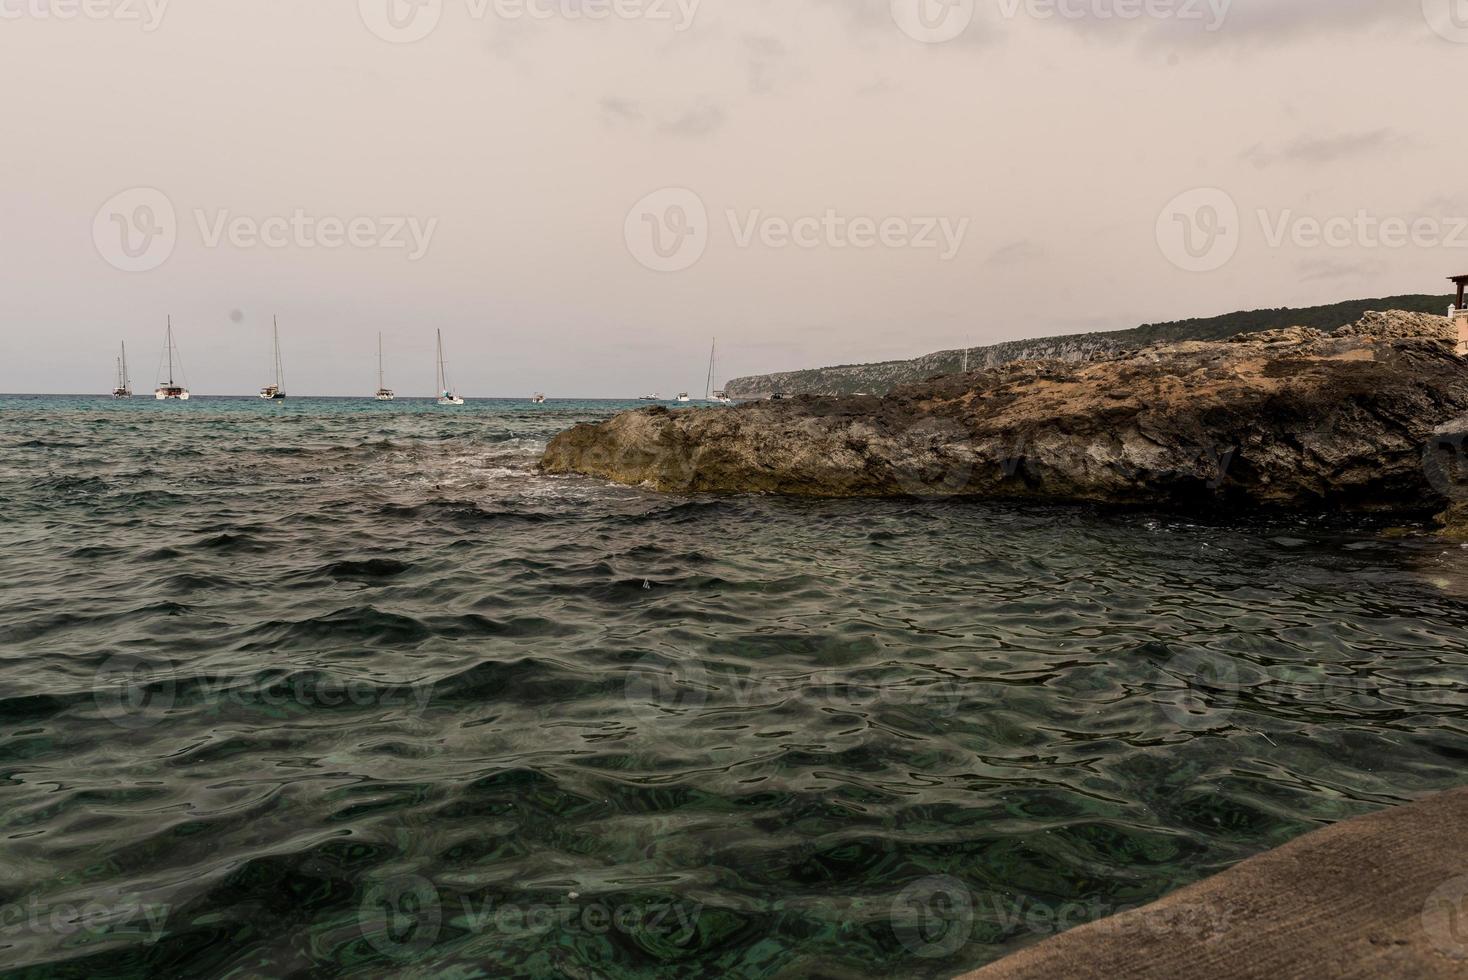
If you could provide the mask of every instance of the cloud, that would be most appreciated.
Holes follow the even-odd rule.
[[[710,103],[703,103],[689,109],[673,119],[658,126],[661,133],[687,138],[702,138],[720,130],[727,120],[727,115],[721,107]]]
[[[747,35],[744,40],[749,92],[756,94],[770,94],[776,87],[778,82],[788,79],[791,74],[788,64],[790,51],[782,41],[771,35]]]
[[[1045,248],[1036,242],[1029,240],[1018,240],[1002,246],[994,251],[987,260],[988,265],[1011,265],[1020,264],[1044,257],[1047,253]]]
[[[640,105],[632,100],[617,98],[605,98],[600,101],[600,106],[604,114],[612,121],[627,123],[628,122],[642,122],[645,118],[645,114]]]
[[[1379,129],[1363,133],[1345,134],[1326,137],[1298,139],[1271,150],[1262,144],[1255,144],[1240,157],[1260,169],[1280,163],[1322,165],[1408,145],[1410,140],[1391,129]]]
[[[660,109],[648,107],[636,100],[617,97],[605,97],[598,104],[603,118],[609,125],[641,129],[651,126],[659,133],[680,138],[702,138],[715,132],[727,122],[727,113],[719,105],[704,101],[683,109],[668,107]]]
[[[1360,279],[1364,281],[1375,279],[1382,265],[1378,261],[1322,258],[1305,260],[1296,264],[1300,281],[1331,281],[1347,279]]]

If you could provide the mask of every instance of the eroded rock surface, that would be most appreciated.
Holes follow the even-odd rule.
[[[1453,332],[1446,318],[1407,313],[1373,314],[1330,335],[1307,327],[1159,347],[1091,363],[1025,362],[902,388],[885,397],[814,398],[746,404],[731,409],[641,410],[561,433],[549,444],[542,465],[547,472],[583,474],[670,492],[761,492],[816,496],[964,496],[1130,504],[1211,501],[1239,505],[1318,506],[1394,511],[1440,511],[1456,491],[1429,462],[1442,451],[1435,429],[1468,411],[1468,362],[1453,353]]]

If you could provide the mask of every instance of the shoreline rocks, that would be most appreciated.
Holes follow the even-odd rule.
[[[961,980],[1018,980],[1204,977],[1220,978],[1297,977],[1367,978],[1386,977],[1443,978],[1468,976],[1468,933],[1460,919],[1468,903],[1468,790],[1457,790],[1320,829],[1144,907],[1084,925],[1016,953],[966,976]]]
[[[1278,330],[1220,341],[1164,345],[1092,363],[1024,362],[901,388],[886,397],[800,398],[716,410],[648,408],[563,432],[550,441],[541,465],[547,473],[581,474],[673,493],[770,493],[820,497],[963,497],[1129,505],[1214,505],[1435,513],[1457,500],[1458,481],[1468,484],[1440,427],[1468,413],[1468,362],[1454,354],[1455,335],[1447,318],[1411,313],[1370,313],[1358,323],[1329,334],[1309,328]]]

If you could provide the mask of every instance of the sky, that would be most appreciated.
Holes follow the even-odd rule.
[[[1457,84],[1468,58],[1468,0],[316,0],[0,0],[0,173],[0,392],[106,392],[118,343],[127,341],[135,389],[151,389],[169,315],[195,394],[246,394],[269,382],[271,316],[279,316],[289,392],[356,396],[376,389],[376,336],[383,334],[389,382],[402,396],[433,393],[435,328],[443,330],[453,382],[470,397],[617,397],[704,390],[711,339],[718,337],[720,377],[915,356],[941,349],[1254,309],[1447,290],[1446,276],[1468,273],[1468,124]]]

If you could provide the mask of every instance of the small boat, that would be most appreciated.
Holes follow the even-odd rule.
[[[374,397],[378,401],[391,401],[395,400],[395,393],[385,385],[385,378],[383,364],[383,355],[382,336],[379,332],[379,387]]]
[[[656,393],[640,396],[639,401],[652,402],[661,401],[660,396]]]
[[[681,392],[677,397],[676,401],[680,403],[687,403],[691,402],[691,398],[687,392]]]
[[[186,386],[175,381],[174,370],[174,364],[176,356],[176,347],[171,326],[171,318],[169,316],[166,337],[166,351],[168,366],[168,372],[167,381],[160,383],[155,391],[155,399],[160,401],[169,400],[187,401],[191,398]],[[179,371],[183,371],[180,358]]]
[[[279,342],[278,321],[273,318],[274,332],[273,362],[274,368],[274,383],[261,389],[259,398],[266,400],[283,400],[287,397],[283,387],[283,373]]]
[[[531,400],[533,404],[544,404],[546,401],[546,396],[542,393],[538,393],[533,396]]]
[[[713,392],[712,400],[716,403],[728,405],[733,403],[733,399],[729,397],[723,389]]]
[[[117,399],[128,399],[133,397],[127,368],[125,342],[121,347],[121,352],[117,362],[117,375],[116,384],[112,392],[112,398]]]
[[[438,373],[437,378],[440,395],[437,400],[440,406],[460,406],[464,404],[464,399],[457,394],[449,384],[443,350],[441,330],[438,330]]]

